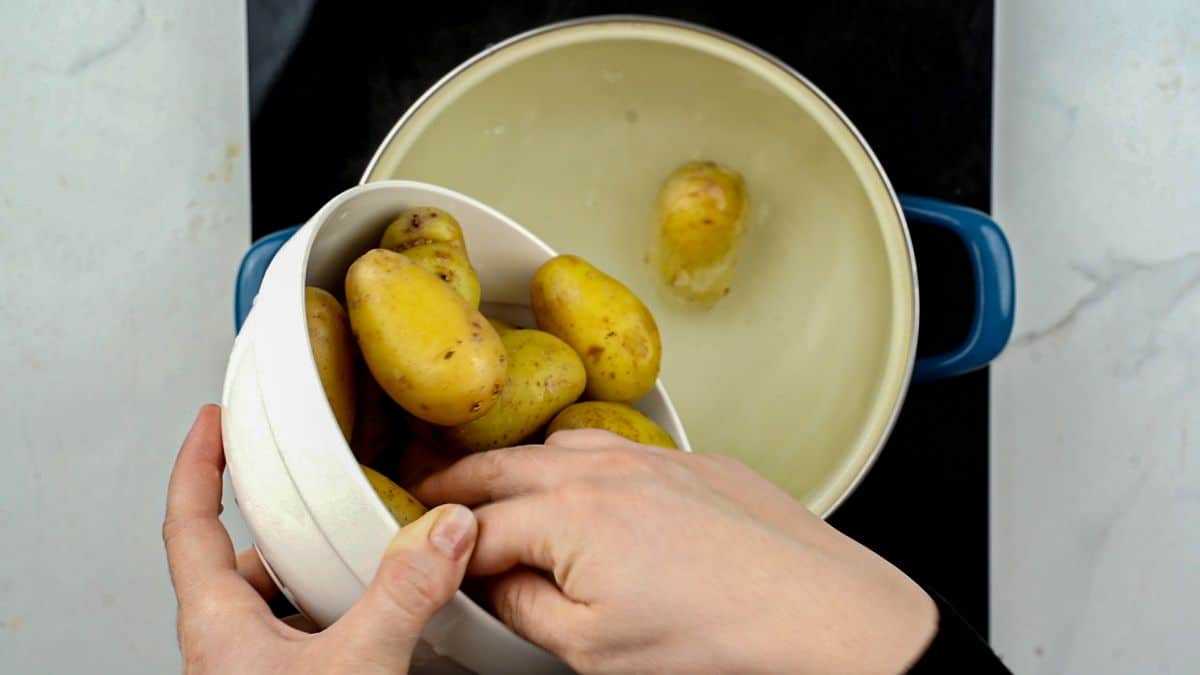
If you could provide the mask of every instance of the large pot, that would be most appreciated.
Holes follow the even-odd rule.
[[[547,26],[494,45],[448,74],[411,107],[386,138],[363,175],[363,182],[397,178],[426,181],[465,193],[512,217],[556,250],[580,254],[624,281],[652,306],[664,335],[664,378],[696,451],[737,456],[823,516],[828,516],[859,484],[887,440],[910,382],[952,376],[984,366],[1001,352],[1011,333],[1014,302],[1013,269],[1008,245],[998,226],[982,213],[936,200],[897,196],[869,146],[835,104],[794,70],[752,46],[704,28],[648,17],[602,17]],[[744,173],[752,203],[748,234],[731,295],[710,311],[685,310],[664,299],[643,259],[655,194],[665,176],[685,159],[713,158]],[[907,224],[914,219],[946,227],[963,241],[973,266],[976,303],[969,336],[958,348],[931,358],[915,358],[919,311],[917,279]]]

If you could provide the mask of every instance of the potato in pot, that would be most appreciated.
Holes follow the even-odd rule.
[[[675,296],[704,305],[712,305],[730,292],[744,234],[749,200],[743,178],[737,172],[711,161],[696,161],[682,164],[666,180],[660,190],[656,207],[656,229],[651,248],[651,258],[660,279]]]

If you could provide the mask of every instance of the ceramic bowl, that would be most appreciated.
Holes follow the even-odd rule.
[[[528,321],[529,285],[536,268],[556,254],[552,249],[501,213],[461,194],[433,185],[404,181],[384,181],[350,189],[329,202],[303,226],[260,242],[246,257],[238,279],[238,332],[229,362],[222,401],[225,451],[237,503],[266,567],[289,600],[319,626],[328,626],[350,608],[364,591],[398,525],[371,488],[340,431],[320,383],[308,337],[304,303],[304,286],[318,286],[340,296],[346,269],[354,259],[377,244],[386,225],[405,208],[429,205],[447,210],[460,221],[482,286],[484,311]],[[430,621],[414,665],[415,672],[512,674],[571,672],[554,657],[519,637],[461,592]],[[636,406],[664,427],[685,451],[689,440],[660,381]]]

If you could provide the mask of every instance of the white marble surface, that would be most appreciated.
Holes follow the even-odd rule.
[[[1189,0],[1148,2],[998,2],[997,27],[994,212],[1010,236],[1017,266],[1019,307],[1014,343],[992,372],[992,637],[1014,672],[1057,674],[1196,673],[1200,667],[1197,611],[1200,599],[1200,4]]]
[[[199,404],[217,398],[232,335],[232,287],[236,264],[249,239],[244,8],[239,1],[0,1],[0,294],[0,659],[1,673],[178,673],[174,599],[169,584],[159,532],[167,478],[176,450]],[[247,539],[234,522],[239,542]]]

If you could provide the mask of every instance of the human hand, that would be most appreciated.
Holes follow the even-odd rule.
[[[412,653],[427,621],[457,591],[478,532],[471,510],[453,504],[437,508],[400,530],[385,554],[375,578],[357,604],[335,624],[315,635],[294,628],[274,616],[265,601],[277,591],[253,549],[236,557],[228,534],[219,520],[224,462],[218,406],[205,406],[179,452],[170,480],[163,534],[170,571],[179,604],[178,631],[185,673],[319,673],[390,674],[407,672]]]
[[[500,618],[520,634],[555,653],[580,672],[900,673],[918,658],[937,630],[937,609],[930,597],[896,568],[820,520],[784,492],[732,459],[639,445],[603,431],[579,430],[555,433],[543,446],[526,446],[472,455],[424,481],[415,492],[426,503],[452,502],[475,505],[480,534],[468,574],[496,577],[490,585],[490,598]]]

